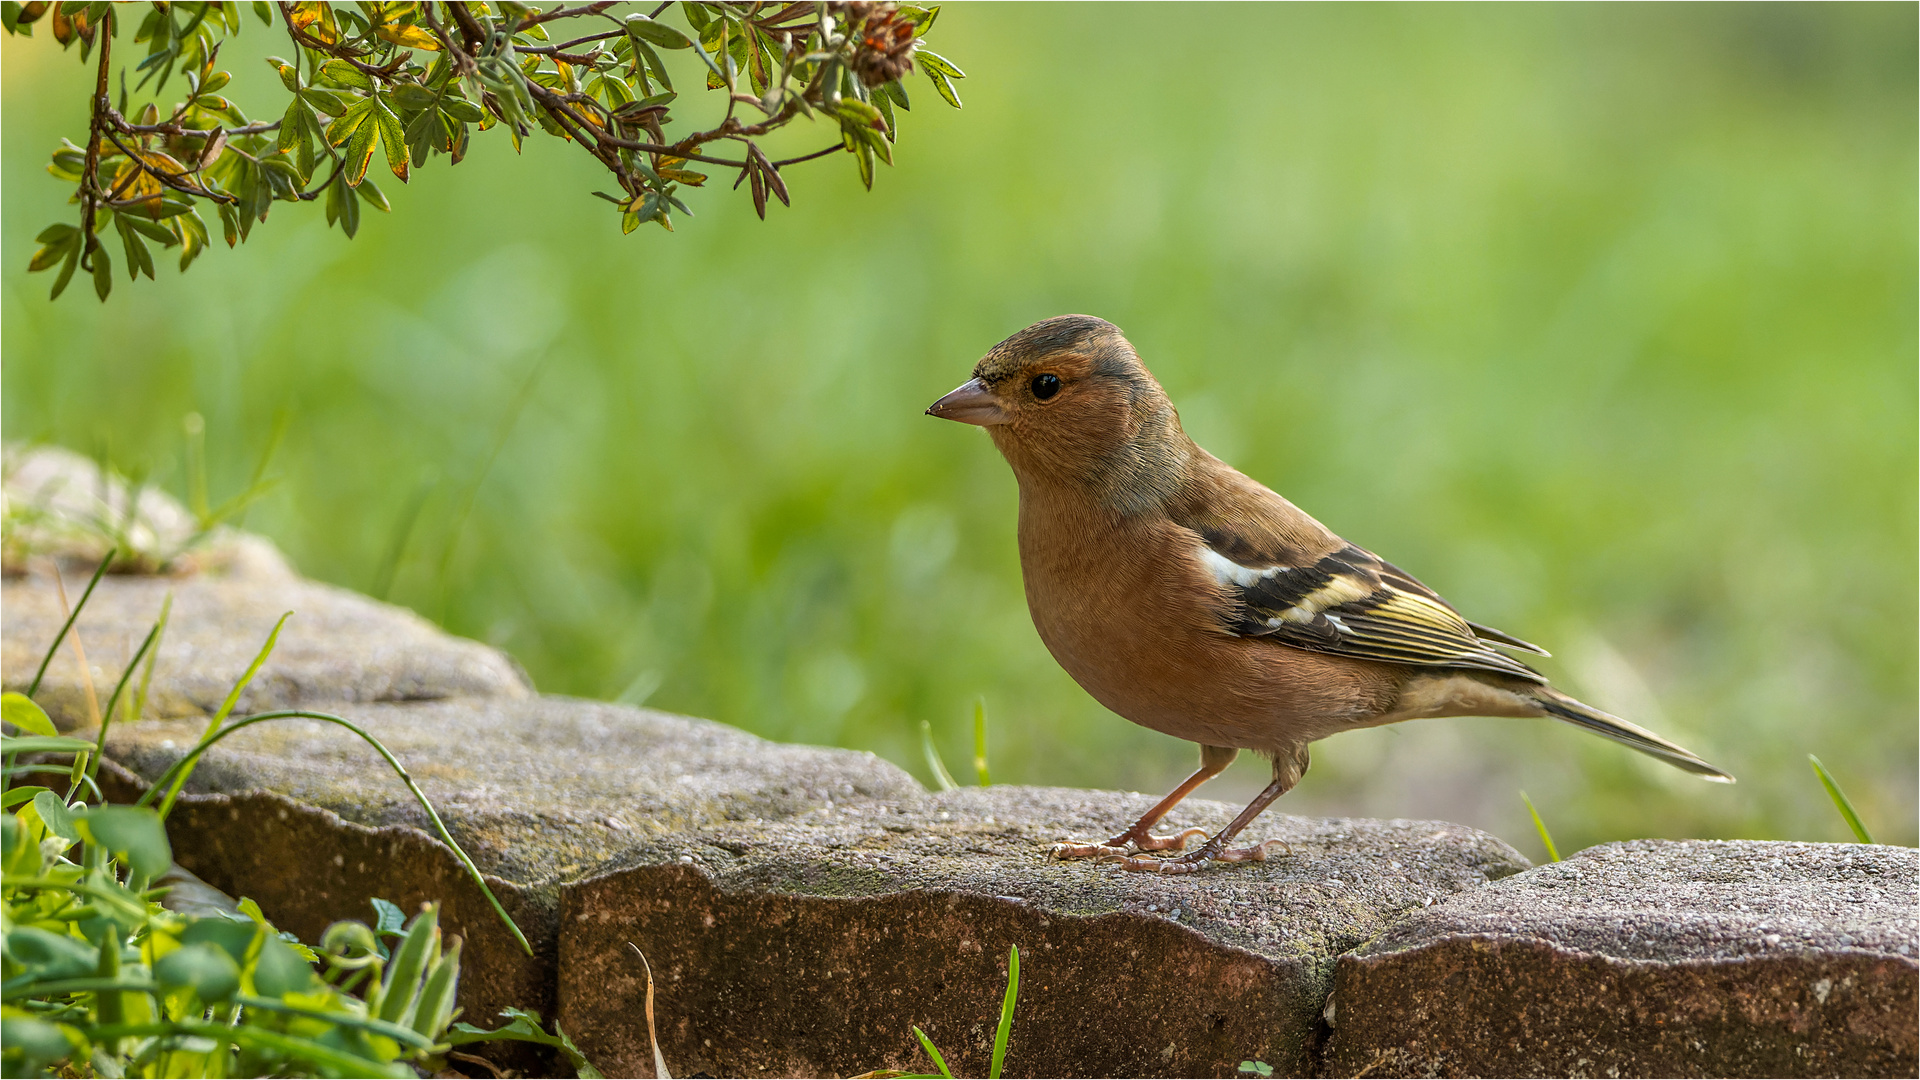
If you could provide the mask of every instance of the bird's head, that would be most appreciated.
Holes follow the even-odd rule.
[[[926,412],[930,415],[985,427],[1022,483],[1073,484],[1106,501],[1136,502],[1142,497],[1167,490],[1182,477],[1192,448],[1165,393],[1116,326],[1089,315],[1063,315],[1037,323],[1000,342],[975,365],[972,379],[936,401]]]

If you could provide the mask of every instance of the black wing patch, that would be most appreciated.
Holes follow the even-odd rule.
[[[1450,605],[1412,577],[1352,544],[1306,567],[1248,566],[1219,552],[1210,543],[1202,547],[1201,560],[1216,579],[1233,593],[1239,602],[1227,621],[1232,631],[1243,636],[1263,636],[1304,649],[1403,664],[1483,670],[1545,684],[1543,675],[1493,647],[1489,642],[1544,653],[1542,649],[1498,631],[1468,623]]]

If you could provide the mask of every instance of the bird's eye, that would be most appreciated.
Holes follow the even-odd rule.
[[[1049,373],[1037,376],[1032,380],[1031,387],[1033,393],[1036,398],[1043,401],[1050,399],[1058,393],[1061,385],[1059,378],[1053,374]]]

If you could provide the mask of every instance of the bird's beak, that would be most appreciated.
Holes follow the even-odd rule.
[[[980,426],[992,426],[1006,423],[1012,418],[979,378],[968,381],[939,399],[926,410],[927,415]]]

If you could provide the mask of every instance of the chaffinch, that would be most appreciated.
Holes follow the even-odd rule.
[[[1420,718],[1466,715],[1557,718],[1714,781],[1731,782],[1730,776],[1678,745],[1554,690],[1543,675],[1502,650],[1548,653],[1512,635],[1470,621],[1412,576],[1336,535],[1284,498],[1210,455],[1184,433],[1169,398],[1116,327],[1096,317],[1068,314],[1035,324],[995,346],[974,368],[972,378],[928,408],[929,415],[985,427],[1015,473],[1019,489],[1018,541],[1027,601],[1039,636],[1066,671],[1101,704],[1137,724],[1201,744],[1201,767],[1130,827],[1103,844],[1057,844],[1058,857],[1113,857],[1128,871],[1191,872],[1212,861],[1259,861],[1274,841],[1236,849],[1230,841],[1306,773],[1310,743],[1338,732]],[[1271,758],[1274,779],[1231,823],[1192,852],[1183,850],[1200,829],[1162,838],[1150,830],[1177,803],[1229,764],[1243,748]]]

